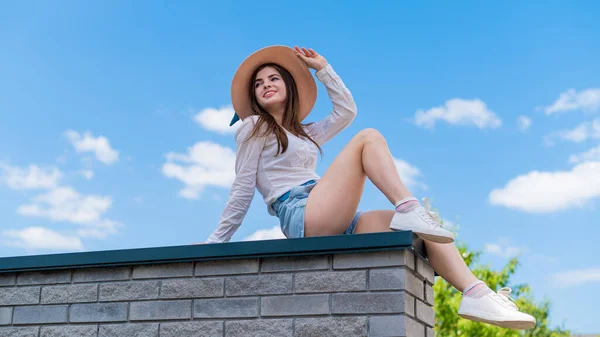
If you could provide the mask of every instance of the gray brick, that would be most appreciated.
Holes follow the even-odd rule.
[[[405,337],[425,337],[425,327],[411,318],[404,315],[396,315],[394,316],[376,316],[370,317],[370,323],[369,336],[374,337],[392,336]]]
[[[222,321],[194,321],[192,322],[162,323],[160,325],[160,336],[163,337],[223,337],[224,325]]]
[[[372,252],[358,253],[335,254],[333,260],[333,269],[353,269],[378,267],[401,266],[405,266],[409,268],[414,268],[414,253],[407,250],[397,250],[393,251]]]
[[[97,337],[97,325],[66,325],[64,326],[42,326],[41,328],[40,337]]]
[[[12,320],[12,316],[13,308],[11,307],[0,307],[0,325],[7,325],[11,324]]]
[[[86,282],[116,281],[123,280],[128,280],[130,275],[131,267],[108,267],[106,268],[99,268],[79,269],[74,271],[73,276],[73,283]]]
[[[326,317],[322,318],[299,318],[295,320],[295,337],[310,337],[317,336],[340,337],[358,337],[367,336],[367,317]]]
[[[303,295],[281,296],[277,296],[261,297],[261,316],[285,316],[316,315],[329,314],[329,295],[325,294],[320,294],[318,295]]]
[[[193,262],[187,262],[185,263],[178,263],[158,264],[148,265],[134,266],[132,276],[134,279],[151,278],[181,277],[189,276],[193,275]]]
[[[17,285],[26,285],[47,284],[51,284],[70,283],[71,277],[71,270],[60,270],[58,271],[46,271],[26,272],[18,275],[17,280]]]
[[[15,307],[13,315],[13,324],[35,324],[58,323],[67,323],[67,305],[50,305],[48,306],[31,306]]]
[[[126,282],[114,283],[100,284],[99,297],[99,301],[128,301],[135,300],[158,299],[160,283],[159,281],[136,281],[134,282]]]
[[[258,271],[258,259],[236,259],[234,260],[220,260],[200,261],[196,262],[195,269],[195,276],[227,275],[257,273]]]
[[[127,321],[127,311],[128,303],[95,303],[93,304],[72,304],[70,310],[70,322],[80,323],[89,322],[108,322]]]
[[[0,336],[5,337],[38,337],[39,329],[39,327],[0,327]]]
[[[376,269],[370,270],[370,279],[369,284],[370,290],[405,290],[420,299],[424,299],[424,282],[416,277],[411,270],[400,268],[394,268],[392,269]]]
[[[236,298],[214,299],[208,299],[194,300],[193,312],[194,318],[217,318],[221,317],[225,318],[234,317],[258,317],[258,300],[255,296],[254,298]]]
[[[432,328],[428,327],[426,329],[426,337],[435,337],[435,332]]]
[[[276,274],[274,275],[246,276],[227,278],[225,284],[225,291],[227,296],[269,295],[272,294],[291,294],[293,289],[292,274]]]
[[[432,285],[435,281],[434,276],[434,271],[428,263],[427,261],[426,261],[422,258],[418,258],[417,257],[416,262],[417,271],[420,276],[426,280]]]
[[[366,289],[366,285],[367,275],[366,271],[345,271],[343,272],[320,272],[300,273],[295,275],[294,291],[297,293],[326,292],[361,291]]]
[[[40,287],[21,287],[17,288],[0,288],[0,302],[3,306],[16,305],[39,304],[40,292]]]
[[[208,279],[197,279],[188,278],[184,279],[180,279],[166,280],[162,281],[160,293],[160,299],[199,298],[222,297],[224,294],[224,279],[220,278]]]
[[[389,269],[376,269],[370,270],[369,277],[369,286],[370,290],[401,290],[406,288],[406,270],[398,268],[393,268]]]
[[[107,325],[100,325],[98,337],[158,337],[159,323],[139,323],[137,324],[129,324]]]
[[[292,319],[264,319],[262,320],[249,320],[227,321],[226,324],[225,337],[263,337],[267,336],[280,337],[293,337],[293,324]]]
[[[16,275],[14,274],[0,274],[0,287],[7,286],[14,286],[16,283]]]
[[[332,314],[354,314],[387,313],[402,313],[406,312],[406,302],[409,302],[410,298],[406,298],[403,293],[395,292],[396,293],[388,292],[384,293],[343,293],[333,294]]]
[[[181,300],[179,301],[152,301],[134,302],[130,303],[130,311],[129,318],[131,321],[146,320],[158,320],[181,319],[187,319],[191,318],[192,300]]]
[[[427,284],[425,287],[425,302],[428,304],[433,306],[435,302],[435,297],[433,288],[431,285]]]
[[[405,292],[401,294],[404,298],[404,313],[412,317],[415,317],[415,298],[411,295]]]
[[[42,287],[41,302],[43,304],[52,304],[75,303],[96,302],[98,297],[97,290],[98,286],[95,284],[86,284],[84,285],[71,285],[49,286]]]
[[[280,257],[266,258],[262,259],[261,270],[263,272],[299,271],[304,270],[324,270],[329,269],[328,255],[316,255],[314,256],[302,256]]]
[[[432,307],[428,305],[421,301],[417,300],[416,303],[416,318],[424,323],[432,328],[435,324],[435,313]]]

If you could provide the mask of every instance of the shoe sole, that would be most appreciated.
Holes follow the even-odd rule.
[[[423,239],[426,240],[438,243],[445,244],[451,243],[455,241],[453,240],[455,239],[444,236],[434,235],[423,233],[414,233],[416,234]]]
[[[410,230],[411,231],[423,239],[426,240],[433,242],[444,244],[446,244],[454,242],[454,238],[441,235],[438,235],[415,230],[410,228],[405,228],[393,226],[389,226],[393,230],[402,231],[406,231]]]
[[[489,320],[479,317],[472,316],[463,314],[457,314],[461,317],[473,321],[489,324],[495,325],[503,328],[507,328],[517,330],[527,330],[532,328],[536,326],[536,323],[528,321],[501,321]]]

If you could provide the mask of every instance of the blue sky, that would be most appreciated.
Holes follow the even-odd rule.
[[[552,1],[540,5],[515,1],[401,4],[347,3],[343,6],[314,1],[265,7],[232,2],[68,1],[15,2],[0,3],[0,256],[179,245],[202,241],[216,228],[232,178],[234,141],[229,127],[231,77],[242,60],[255,50],[273,44],[310,46],[325,56],[353,93],[359,112],[355,122],[324,147],[325,154],[317,167],[320,175],[353,135],[367,126],[380,130],[386,137],[402,175],[418,198],[428,196],[443,218],[459,227],[459,240],[484,253],[482,261],[498,269],[518,251],[522,261],[513,281],[531,283],[536,299],[551,299],[553,322],[582,333],[600,332],[600,323],[593,319],[596,306],[590,295],[600,293],[599,231],[600,171],[600,27],[597,18],[599,3]],[[233,241],[277,236],[277,219],[268,215],[259,194]],[[385,198],[369,182],[360,206],[362,210],[391,208]],[[332,107],[320,83],[319,98],[308,122],[323,118]]]

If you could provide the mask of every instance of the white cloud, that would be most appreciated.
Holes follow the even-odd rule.
[[[94,172],[90,170],[83,170],[79,173],[87,180],[91,180],[94,176]]]
[[[169,178],[173,178],[179,180],[186,185],[179,193],[182,197],[189,199],[197,199],[205,186],[215,186],[225,188],[230,187],[235,178],[235,153],[232,149],[210,142],[199,142],[189,149],[187,154],[174,153],[172,152],[166,154],[167,161],[162,168],[163,175]]]
[[[519,129],[523,132],[527,131],[531,126],[532,125],[532,121],[531,118],[521,115],[523,116],[519,116],[517,120]]]
[[[77,230],[77,234],[81,237],[86,238],[91,238],[104,239],[109,235],[118,233],[118,228],[122,226],[122,224],[118,222],[111,220],[107,219],[103,219],[103,220],[87,224],[83,227]]]
[[[582,110],[585,112],[595,112],[600,110],[600,88],[589,88],[578,93],[575,89],[570,89],[560,94],[558,99],[551,105],[546,107],[538,107],[538,110],[543,110],[547,116],[554,113],[578,110]]]
[[[224,106],[219,109],[211,108],[206,108],[202,110],[195,115],[193,119],[197,123],[202,127],[208,130],[217,132],[223,134],[234,133],[238,128],[241,123],[237,123],[232,126],[229,126],[231,120],[234,114],[233,106],[229,105],[230,106]]]
[[[592,199],[600,197],[600,162],[586,162],[576,166],[570,171],[562,171],[548,172],[532,171],[524,175],[519,176],[509,181],[504,188],[494,189],[489,195],[489,199],[492,204],[521,210],[533,213],[545,213],[558,211],[576,207],[582,207]]]
[[[112,220],[103,218],[105,212],[109,209],[112,204],[111,196],[83,195],[74,190],[70,187],[57,187],[45,193],[33,197],[32,203],[22,205],[17,208],[17,213],[29,217],[45,218],[55,222],[68,222],[81,226],[77,233],[82,237],[104,238],[108,235],[117,233],[117,229],[121,224]]]
[[[45,169],[35,165],[31,165],[26,168],[15,167],[0,163],[0,182],[6,184],[12,189],[16,190],[39,189],[46,189],[56,187],[63,174],[56,168],[51,168]]]
[[[80,153],[93,152],[98,160],[105,164],[111,164],[117,161],[119,157],[119,153],[112,148],[107,138],[100,136],[95,138],[87,131],[83,136],[77,132],[69,129],[65,134],[72,144],[77,152]]]
[[[473,125],[481,129],[488,128],[497,128],[502,125],[502,121],[493,112],[489,110],[484,102],[478,99],[469,100],[467,99],[454,98],[446,101],[444,106],[440,106],[434,107],[426,111],[420,110],[416,111],[415,120],[416,124],[425,128],[432,129],[437,121],[441,120],[453,125],[468,126]]]
[[[62,234],[47,228],[41,227],[28,227],[21,230],[6,230],[2,231],[2,236],[6,238],[2,243],[4,246],[22,248],[29,250],[41,249],[50,250],[59,250],[80,251],[85,249],[80,239],[76,236]]]
[[[600,145],[597,146],[583,153],[572,155],[569,158],[569,162],[573,164],[583,162],[596,161],[600,162]]]
[[[269,229],[265,229],[259,230],[248,236],[241,241],[251,241],[264,240],[281,239],[285,239],[286,237],[285,236],[278,225],[276,225]]]
[[[413,166],[405,161],[394,157],[394,161],[398,172],[402,180],[406,187],[410,189],[420,187],[426,190],[427,186],[420,181],[422,175],[420,171],[417,167]]]
[[[567,287],[578,286],[589,283],[596,282],[600,282],[600,267],[590,267],[592,268],[580,269],[573,270],[562,272],[556,273],[550,276],[552,284],[556,287]]]
[[[573,129],[569,130],[562,130],[554,132],[549,135],[545,136],[545,142],[548,146],[553,144],[553,139],[559,139],[572,142],[579,143],[583,142],[589,139],[600,139],[600,120],[598,118],[590,122],[584,122],[579,125]]]
[[[65,221],[78,224],[90,223],[99,220],[101,216],[112,204],[112,199],[107,196],[100,196],[92,195],[84,196],[74,190],[70,187],[57,187],[44,194],[38,195],[33,198],[34,203],[20,206],[17,211],[21,215],[27,216],[48,218],[54,221]]]
[[[488,253],[498,256],[502,257],[511,258],[521,253],[525,250],[523,249],[512,245],[511,240],[506,238],[501,238],[495,243],[486,243],[484,246],[484,250]]]

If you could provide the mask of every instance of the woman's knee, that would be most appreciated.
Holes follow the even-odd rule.
[[[366,128],[362,130],[355,136],[355,137],[359,139],[364,142],[375,141],[380,141],[384,142],[386,141],[384,136],[376,129],[372,128]]]

